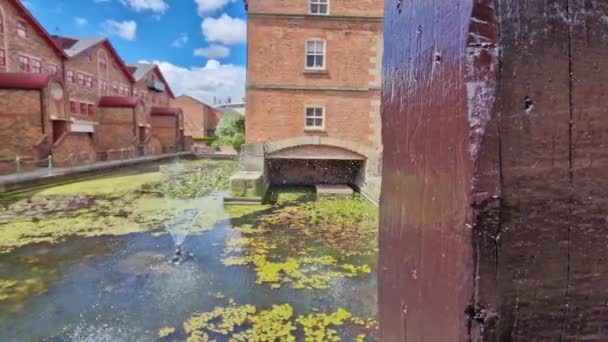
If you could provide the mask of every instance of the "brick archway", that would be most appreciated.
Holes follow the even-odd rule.
[[[355,142],[333,138],[316,137],[308,136],[303,136],[301,137],[293,138],[270,142],[264,144],[264,153],[269,156],[283,150],[306,146],[320,146],[337,148],[363,156],[366,160],[376,160],[378,152],[367,146]]]

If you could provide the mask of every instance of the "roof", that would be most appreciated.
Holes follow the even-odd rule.
[[[69,58],[73,58],[93,47],[102,43],[110,52],[110,53],[117,62],[119,67],[131,82],[135,82],[132,74],[107,37],[73,37],[53,35],[52,39],[58,47],[62,48],[65,54]]]
[[[135,81],[139,81],[140,80],[147,74],[155,68],[156,66],[155,64],[141,63],[129,63],[128,65],[131,70],[134,70],[133,75]]]
[[[99,107],[116,107],[131,108],[135,108],[139,102],[139,98],[132,96],[103,96],[99,102]]]
[[[151,115],[158,116],[176,116],[182,113],[182,112],[181,108],[167,107],[152,107],[151,110]]]
[[[103,37],[71,37],[53,36],[53,40],[57,43],[58,46],[64,49],[64,51],[69,58],[71,58],[98,44],[102,43],[107,39]]]
[[[216,109],[206,103],[203,102],[198,99],[195,98],[189,95],[187,95],[183,94],[185,95],[181,95],[175,99],[178,99],[176,100],[183,99],[188,99],[193,101],[203,106],[209,107],[213,109]]]
[[[172,99],[175,99],[175,96],[169,84],[164,77],[164,76],[157,64],[149,63],[129,63],[128,67],[131,71],[133,77],[136,82],[140,81],[147,74],[152,71],[156,71],[158,75],[161,80],[165,85],[168,93]]]
[[[31,24],[35,31],[42,36],[42,37],[56,54],[63,59],[67,59],[67,56],[63,50],[58,46],[55,43],[51,36],[27,9],[20,0],[10,0],[9,3],[11,3],[23,17],[27,22]]]
[[[32,73],[0,73],[0,89],[42,89],[47,87],[51,78],[54,76],[50,74]]]

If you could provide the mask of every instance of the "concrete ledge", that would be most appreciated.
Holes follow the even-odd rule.
[[[316,189],[317,199],[323,198],[342,197],[354,197],[354,190],[347,185],[337,185],[319,184],[321,185],[316,185]]]
[[[252,171],[241,171],[234,175],[230,178],[231,190],[233,196],[237,198],[251,198],[262,197],[265,195],[266,189],[264,180],[264,176],[262,172]]]
[[[188,156],[192,156],[192,152],[180,152],[176,153],[148,156],[125,160],[109,161],[80,166],[57,168],[53,168],[50,172],[46,169],[42,169],[30,172],[0,176],[0,192],[3,193],[16,191],[30,189],[42,186],[46,186],[61,182],[77,180],[81,176],[107,170],[119,169],[124,167],[154,162],[177,157]]]

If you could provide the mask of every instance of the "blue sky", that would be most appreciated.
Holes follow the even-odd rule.
[[[236,101],[241,99],[244,95],[246,52],[246,15],[242,0],[24,0],[23,2],[50,33],[69,36],[108,36],[123,59],[127,62],[144,61],[155,62],[159,64],[175,93],[180,94],[185,93],[211,103],[214,97],[221,99],[229,96]]]

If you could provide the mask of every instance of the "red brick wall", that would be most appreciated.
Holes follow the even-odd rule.
[[[379,17],[383,15],[383,0],[329,0],[330,4],[329,11],[330,15],[368,16],[374,16]],[[278,13],[301,14],[309,14],[309,1],[305,0],[248,0],[250,13]]]
[[[374,98],[379,96],[379,92],[338,92],[284,91],[248,90],[248,98],[246,128],[246,137],[247,143],[254,143],[279,140],[306,135],[327,136],[355,142],[366,145],[372,144],[373,135],[372,120],[369,113],[372,109],[370,101]],[[305,131],[305,105],[314,105],[325,106],[325,132]]]
[[[210,106],[204,104],[188,96],[181,96],[171,101],[171,106],[174,107],[181,108],[184,116],[184,120],[185,136],[202,137],[207,136],[207,131],[216,128],[223,114]]]
[[[113,91],[114,84],[128,88],[128,94],[131,94],[131,84],[129,79],[122,70],[119,65],[119,61],[113,58],[108,48],[102,43],[100,43],[66,61],[65,65],[66,73],[70,71],[74,71],[74,82],[69,82],[66,75],[66,86],[69,91],[70,96],[70,100],[80,103],[92,104],[96,107],[101,96],[114,95],[125,95]],[[78,84],[78,73],[93,77],[94,81],[91,87],[89,87]],[[71,115],[84,119],[97,119],[97,115],[82,114],[79,109],[79,113]],[[100,57],[105,55],[107,61],[105,70],[99,66],[99,61]],[[101,81],[105,81],[108,85],[107,90],[100,89]]]
[[[43,136],[41,102],[41,91],[35,90],[0,90],[0,151],[4,151],[4,154],[29,156],[34,158],[36,154],[34,146]]]
[[[105,152],[109,150],[130,148],[134,148],[136,140],[134,117],[134,109],[130,108],[99,108],[99,122],[94,135],[94,139],[97,151],[101,152]]]
[[[324,21],[297,19],[285,19],[253,17],[249,19],[248,70],[248,83],[324,86],[338,86],[361,87],[368,86],[373,79],[369,71],[374,64],[369,60],[377,54],[371,49],[377,44],[373,40],[378,38],[382,28],[382,22],[371,23],[332,21]],[[305,69],[305,47],[307,39],[322,39],[326,41],[326,73],[307,73]]]
[[[69,166],[90,164],[96,162],[96,150],[91,136],[87,133],[80,133],[70,132],[62,136],[53,148],[53,165],[57,167],[62,167]]]
[[[57,66],[58,73],[61,75],[62,71],[62,60],[49,45],[19,13],[8,0],[0,0],[0,14],[4,14],[5,23],[4,28],[4,34],[0,34],[0,49],[5,49],[7,52],[7,67],[0,67],[0,72],[19,72],[19,67],[18,58],[19,54],[40,59],[42,63],[42,71],[47,73],[49,64]],[[17,26],[18,22],[25,23],[28,35],[25,39],[17,35]]]
[[[162,116],[158,115],[156,116],[151,116],[152,131],[154,135],[160,142],[161,146],[165,148],[175,146],[178,144],[177,133],[177,117],[173,116]]]

